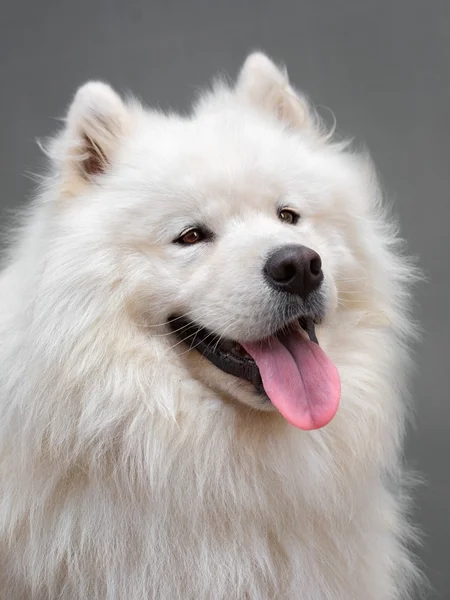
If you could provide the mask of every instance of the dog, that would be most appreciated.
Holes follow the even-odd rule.
[[[386,600],[410,598],[418,574],[409,548],[414,536],[408,517],[402,449],[408,407],[406,388],[413,328],[409,306],[416,267],[405,255],[369,157],[327,129],[310,102],[290,84],[287,72],[259,51],[247,57],[234,84],[221,79],[205,90],[187,117],[150,110],[133,98],[123,99],[104,82],[88,82],[76,92],[61,132],[45,146],[51,165],[38,196],[23,218],[6,252],[0,279],[0,576],[3,600]]]

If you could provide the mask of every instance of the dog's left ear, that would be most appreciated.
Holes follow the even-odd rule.
[[[257,52],[248,56],[240,72],[236,86],[236,93],[254,106],[271,113],[289,126],[296,129],[313,129],[313,122],[307,102],[291,87],[286,69],[280,69],[264,54]]]

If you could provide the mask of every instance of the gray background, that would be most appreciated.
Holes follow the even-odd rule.
[[[38,171],[42,163],[34,139],[53,132],[75,88],[89,78],[105,79],[121,90],[129,89],[150,103],[184,110],[202,85],[219,69],[234,75],[248,51],[258,48],[287,63],[293,82],[310,94],[316,103],[333,108],[340,128],[368,144],[400,214],[403,233],[413,254],[418,255],[429,282],[418,289],[418,314],[424,329],[424,340],[417,352],[417,365],[413,390],[418,407],[416,425],[408,437],[409,463],[422,472],[427,484],[418,491],[416,516],[426,536],[420,555],[434,590],[427,597],[450,599],[450,408],[448,389],[450,366],[448,359],[450,294],[449,259],[450,181],[450,0],[229,0],[216,3],[197,0],[54,0],[2,0],[0,14],[0,155],[2,174],[0,225],[6,222],[8,210],[21,204],[33,192],[33,183],[25,173]]]

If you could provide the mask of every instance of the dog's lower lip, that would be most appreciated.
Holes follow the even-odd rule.
[[[173,316],[168,319],[168,323],[173,332],[181,342],[188,343],[191,349],[200,353],[218,368],[226,373],[251,382],[259,392],[265,393],[260,373],[255,361],[246,351],[241,344],[235,341],[221,338],[216,342],[217,336],[204,327],[184,317]],[[315,333],[314,321],[311,317],[301,316],[286,324],[279,332],[274,334],[282,336],[299,325],[308,335],[311,341],[318,343]]]

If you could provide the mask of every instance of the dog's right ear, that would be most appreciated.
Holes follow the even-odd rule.
[[[108,170],[120,145],[130,126],[130,116],[129,109],[115,91],[109,86],[100,82],[89,82],[81,87],[77,92],[68,112],[65,129],[52,145],[49,153],[56,166],[66,180],[66,191],[76,193],[83,184],[87,184],[95,178]]]

